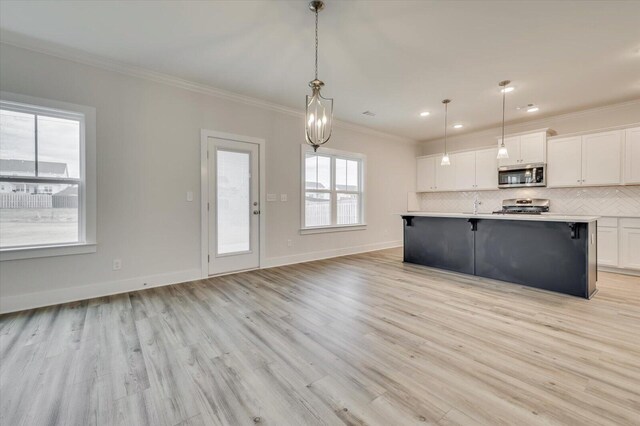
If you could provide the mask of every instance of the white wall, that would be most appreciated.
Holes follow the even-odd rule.
[[[579,132],[597,130],[640,122],[640,98],[634,101],[560,115],[505,126],[505,134],[524,132],[544,128],[549,128],[556,132],[557,136]],[[457,136],[450,133],[447,142],[449,151],[466,150],[495,145],[501,133],[501,128],[498,127]],[[434,154],[443,152],[444,144],[442,139],[421,142],[421,151],[422,155]]]
[[[413,142],[348,125],[337,126],[329,143],[332,148],[363,153],[367,156],[367,230],[300,236],[300,147],[304,134],[302,117],[276,110],[221,98],[8,45],[2,44],[0,51],[0,90],[91,106],[97,108],[98,253],[2,262],[0,266],[0,310],[4,311],[138,288],[145,282],[150,286],[198,278],[200,273],[200,200],[186,202],[186,191],[200,194],[200,128],[266,139],[266,188],[269,193],[288,193],[289,202],[268,203],[264,208],[266,216],[266,255],[269,265],[400,244],[402,223],[396,214],[406,209],[407,192],[415,190],[415,158],[419,147]],[[111,271],[113,258],[122,258],[122,271]],[[293,247],[286,246],[287,239],[293,240]]]

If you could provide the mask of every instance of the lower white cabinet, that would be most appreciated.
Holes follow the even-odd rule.
[[[597,257],[598,265],[616,267],[618,266],[618,218],[599,218],[597,225]]]
[[[625,218],[603,217],[598,219],[597,236],[598,240],[597,253],[598,266],[603,266],[624,269],[640,270],[640,218]]]
[[[620,252],[620,262],[619,266],[623,268],[640,269],[640,219],[630,218],[621,218],[619,221]]]

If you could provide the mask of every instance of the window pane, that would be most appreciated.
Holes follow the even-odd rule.
[[[0,182],[0,247],[7,247],[31,245],[39,245],[78,242],[78,186],[74,185],[21,183],[17,182]]]
[[[317,189],[317,155],[307,154],[305,158],[305,189]]]
[[[359,191],[359,161],[349,160],[347,162],[347,190],[352,191]]]
[[[250,250],[250,219],[251,211],[250,188],[250,154],[245,152],[237,152],[217,150],[217,236],[218,254],[225,254]]]
[[[37,118],[38,122],[38,176],[43,177],[66,177],[79,178],[80,174],[79,170],[80,146],[80,125],[79,121],[39,115]]]
[[[336,158],[336,190],[345,190],[347,183],[347,160],[338,158]]]
[[[305,161],[305,187],[309,189],[330,190],[331,174],[331,158],[329,157],[321,156],[313,154],[307,154]]]
[[[35,176],[35,115],[5,110],[0,110],[0,173],[5,175],[22,176]]]
[[[360,196],[356,194],[337,194],[337,224],[342,225],[355,224],[360,223]]]
[[[323,226],[331,224],[331,209],[330,194],[326,193],[321,193],[305,192],[305,227]]]

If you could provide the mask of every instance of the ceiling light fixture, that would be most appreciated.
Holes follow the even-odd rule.
[[[535,106],[536,105],[529,104],[526,111],[530,113],[539,111],[539,107]]]
[[[445,113],[444,132],[445,130],[444,137],[444,153],[441,162],[441,166],[449,166],[450,164],[450,159],[448,155],[447,148],[447,126],[448,108],[448,104],[452,101],[448,99],[446,99],[441,102],[445,105]]]
[[[463,124],[458,124],[460,123],[453,125],[454,130],[455,129],[458,129],[463,128]]]
[[[424,111],[426,112],[421,112],[420,115],[421,117],[425,117],[430,115],[430,112]]]
[[[515,88],[512,86],[508,87],[506,87],[502,89],[501,88],[501,92],[505,93],[509,93],[513,91]]]
[[[330,139],[332,130],[333,106],[333,98],[323,98],[320,92],[324,84],[318,77],[318,12],[324,9],[324,2],[320,1],[313,1],[309,3],[309,9],[315,13],[315,78],[308,84],[312,89],[312,94],[306,96],[305,132],[307,143],[312,146],[315,152],[320,146],[324,144]]]
[[[497,159],[508,159],[509,157],[507,149],[504,142],[505,130],[505,113],[506,99],[507,87],[510,83],[509,79],[499,82],[499,86],[502,87],[502,131],[502,135],[501,144],[498,151]]]

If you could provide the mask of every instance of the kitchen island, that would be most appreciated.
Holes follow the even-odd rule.
[[[548,214],[532,215],[518,215],[409,212],[402,214],[404,225],[404,261],[441,269],[514,283],[591,299],[596,290],[597,273],[596,232],[597,217],[587,216],[568,216]]]

